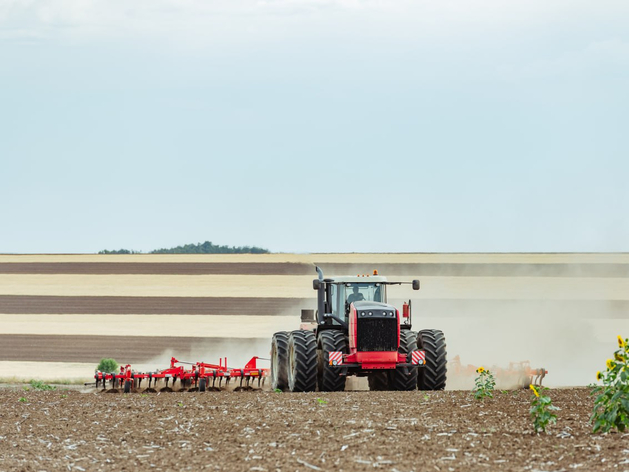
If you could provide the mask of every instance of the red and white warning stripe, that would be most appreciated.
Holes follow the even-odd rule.
[[[339,351],[340,352],[330,352],[329,355],[329,365],[341,365],[343,362],[343,353]]]
[[[417,350],[412,352],[412,364],[415,365],[424,365],[425,363],[425,351],[423,350]]]

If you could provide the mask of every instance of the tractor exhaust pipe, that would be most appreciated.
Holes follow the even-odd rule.
[[[318,279],[313,280],[313,288],[318,291],[317,302],[317,311],[318,309],[317,320],[318,324],[323,324],[324,320],[325,310],[325,283],[323,282],[324,278],[322,270],[316,265],[316,271],[318,275]]]

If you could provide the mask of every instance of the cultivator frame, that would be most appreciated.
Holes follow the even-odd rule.
[[[120,373],[111,373],[96,371],[94,375],[96,389],[101,385],[104,390],[109,382],[112,388],[122,388],[126,394],[133,389],[141,388],[142,382],[148,380],[148,388],[156,388],[159,381],[164,381],[166,388],[174,387],[178,380],[180,384],[180,389],[189,388],[203,392],[209,389],[220,390],[225,380],[225,386],[229,385],[231,379],[239,379],[240,383],[238,389],[248,389],[256,380],[259,388],[263,387],[266,378],[271,371],[267,368],[258,368],[257,360],[266,360],[254,355],[243,368],[236,368],[228,367],[227,357],[219,359],[219,364],[211,364],[203,362],[185,362],[172,357],[169,368],[150,372],[139,372],[132,370],[130,363],[120,367]]]

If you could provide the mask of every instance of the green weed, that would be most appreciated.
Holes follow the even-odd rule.
[[[607,359],[605,372],[597,372],[597,380],[602,381],[603,385],[591,385],[592,389],[591,394],[596,396],[594,409],[590,419],[593,424],[593,432],[607,432],[613,429],[623,432],[629,427],[629,339],[618,336],[618,348],[614,353],[614,359]]]

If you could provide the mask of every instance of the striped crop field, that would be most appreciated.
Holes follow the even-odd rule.
[[[403,300],[412,299],[414,329],[437,328],[445,332],[450,356],[459,355],[463,363],[504,366],[511,361],[530,360],[532,365],[549,369],[548,385],[585,385],[594,380],[594,374],[614,350],[616,334],[629,334],[629,254],[271,254],[251,255],[0,255],[0,378],[90,379],[97,362],[104,356],[154,369],[164,367],[172,354],[181,360],[215,362],[226,355],[234,365],[245,361],[254,354],[267,358],[273,331],[298,329],[300,309],[316,307],[311,280],[316,277],[314,266],[319,265],[327,276],[369,274],[375,269],[392,280],[421,279],[421,290],[415,293],[406,286],[390,288],[389,299],[399,307]]]

